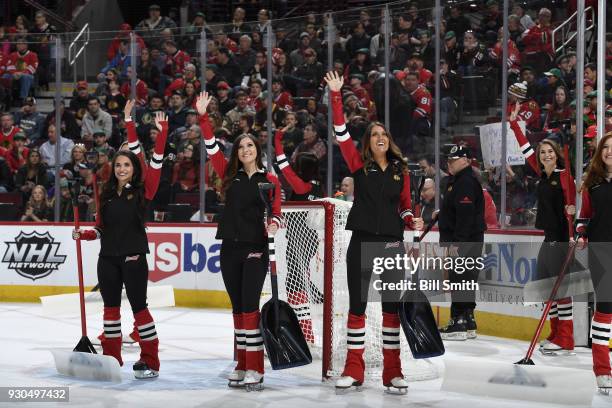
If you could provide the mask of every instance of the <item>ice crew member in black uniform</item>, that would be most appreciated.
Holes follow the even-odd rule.
[[[222,240],[220,255],[221,274],[232,305],[238,364],[229,377],[229,386],[246,386],[247,390],[263,388],[264,361],[263,340],[260,328],[260,317],[259,302],[263,285],[268,269],[268,258],[267,234],[273,235],[280,225],[281,194],[280,185],[276,176],[266,171],[263,166],[261,147],[257,139],[249,134],[244,134],[235,139],[229,161],[226,160],[215,139],[211,123],[206,110],[212,97],[204,91],[199,96],[196,103],[201,128],[208,155],[215,171],[223,181],[222,189],[225,205],[218,227],[216,238]],[[273,197],[272,208],[272,220],[267,226],[264,221],[265,205],[260,197],[259,183],[273,183],[276,188],[268,193]]]
[[[486,225],[484,217],[484,198],[482,188],[471,167],[471,153],[466,146],[452,145],[447,156],[448,168],[450,175],[438,217],[438,223],[441,245],[445,246],[451,255],[476,258],[481,256],[482,252]],[[463,290],[451,292],[451,315],[448,325],[440,329],[441,337],[447,340],[463,340],[476,337],[476,322],[474,316],[476,290]],[[457,273],[453,270],[449,271],[449,279],[451,283],[468,282],[476,282],[480,271],[476,268],[466,269],[464,273]]]
[[[534,149],[523,132],[517,120],[521,104],[517,102],[514,109],[509,118],[511,128],[529,165],[540,177],[537,187],[537,198],[538,206],[535,227],[544,231],[545,237],[538,254],[536,270],[538,279],[550,278],[559,274],[567,254],[569,238],[568,219],[572,220],[576,212],[575,205],[576,187],[568,165],[564,161],[560,148],[556,142],[547,138],[543,139]],[[556,298],[552,303],[549,313],[551,331],[549,336],[540,343],[542,353],[550,355],[565,355],[574,348],[573,317],[573,305],[571,297]]]
[[[311,260],[316,253],[318,248],[319,237],[317,231],[307,225],[307,214],[304,210],[293,213],[292,228],[287,228],[287,246],[286,253],[287,277],[285,281],[287,296],[287,301],[295,311],[306,340],[310,343],[315,342],[312,326],[310,303],[321,303],[323,299],[322,293],[309,279],[310,273],[309,269]],[[287,201],[309,201],[318,199],[324,196],[319,169],[320,162],[315,154],[307,152],[297,153],[296,158],[296,170],[293,169],[284,153],[282,139],[287,127],[276,131],[274,140],[276,163],[292,190]],[[312,123],[306,126],[314,126]]]
[[[103,185],[97,209],[95,230],[73,230],[73,239],[94,240],[100,238],[100,251],[97,267],[98,280],[104,304],[104,335],[101,340],[103,354],[115,357],[122,366],[121,352],[122,342],[120,309],[122,289],[124,285],[133,312],[141,349],[140,358],[133,366],[135,376],[140,379],[157,377],[160,365],[158,354],[159,342],[154,322],[146,303],[148,272],[146,255],[149,251],[145,225],[145,217],[147,206],[154,197],[158,188],[168,128],[167,117],[163,112],[156,112],[155,124],[161,132],[156,141],[152,158],[149,166],[145,167],[137,155],[130,151],[119,151],[112,160],[113,171],[109,180]],[[126,117],[126,121],[131,121],[131,117]]]
[[[612,372],[610,361],[609,343],[612,327],[612,151],[612,133],[607,133],[599,142],[595,153],[588,168],[582,188],[582,205],[577,230],[580,237],[578,249],[582,249],[588,243],[588,262],[595,294],[596,305],[591,327],[593,368],[598,387],[606,394],[612,389]]]
[[[406,160],[382,123],[371,122],[364,134],[360,153],[349,135],[344,118],[341,91],[343,78],[333,71],[327,74],[325,78],[331,92],[334,130],[342,154],[355,182],[353,206],[348,216],[346,229],[353,231],[347,251],[347,279],[349,295],[349,310],[347,326],[347,355],[342,375],[336,382],[336,390],[345,390],[361,386],[364,380],[365,363],[363,357],[365,346],[366,318],[365,314],[371,280],[373,282],[373,257],[387,258],[405,254],[403,239],[405,227],[421,230],[423,226],[422,218],[414,218],[411,211],[410,180]],[[407,383],[402,373],[399,342],[400,337],[399,303],[394,299],[386,298],[387,293],[382,292],[383,370],[382,375],[383,385],[393,392],[406,392]],[[393,268],[384,271],[378,278],[384,282],[397,282],[397,277],[404,278],[404,271]]]

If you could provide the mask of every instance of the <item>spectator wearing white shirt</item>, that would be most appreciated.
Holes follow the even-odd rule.
[[[55,125],[50,125],[48,128],[48,141],[42,144],[40,148],[40,151],[42,162],[48,166],[50,171],[56,171],[52,168],[56,165],[56,150],[57,134]],[[60,136],[59,140],[60,148],[60,161],[59,165],[60,167],[71,161],[71,152],[74,145],[73,141],[69,139]]]

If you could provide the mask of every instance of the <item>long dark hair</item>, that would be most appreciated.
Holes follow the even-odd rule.
[[[398,163],[399,165],[398,171],[403,173],[407,172],[407,159],[402,155],[401,151],[394,141],[390,133],[382,123],[377,121],[373,121],[367,127],[361,141],[361,157],[364,164],[364,169],[366,169],[374,163],[374,158],[370,146],[370,141],[373,129],[376,126],[382,127],[389,138],[389,147],[386,153],[386,156],[390,164]]]
[[[583,189],[589,189],[594,186],[602,182],[606,178],[607,172],[606,166],[601,157],[604,144],[610,139],[612,138],[612,132],[609,132],[604,136],[598,144],[596,151],[588,167],[586,176],[585,180],[583,184]]]
[[[250,139],[255,144],[257,155],[256,160],[256,164],[259,169],[263,169],[262,154],[262,150],[259,142],[252,134],[242,134],[234,141],[230,157],[222,185],[222,196],[225,197],[227,190],[236,176],[240,168],[242,168],[242,164],[238,158],[238,152],[241,141],[246,138]]]
[[[116,195],[119,183],[114,172],[116,162],[119,157],[127,157],[130,161],[134,170],[129,187],[124,187],[124,194],[128,190],[135,196],[140,208],[144,211],[146,205],[144,195],[143,172],[140,161],[136,155],[130,151],[120,151],[115,154],[111,166],[112,169],[109,180],[103,184],[100,196],[100,210],[102,211],[107,203]]]

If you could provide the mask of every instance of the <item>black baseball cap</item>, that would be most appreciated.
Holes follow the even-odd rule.
[[[447,159],[458,159],[463,157],[470,158],[471,158],[471,152],[469,148],[465,146],[459,145],[453,144],[455,145],[449,145],[448,147],[448,151],[446,154]]]

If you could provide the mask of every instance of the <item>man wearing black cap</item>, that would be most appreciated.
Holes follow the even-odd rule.
[[[450,175],[438,217],[438,223],[441,246],[447,247],[448,255],[475,259],[481,256],[486,226],[484,216],[484,200],[482,188],[471,167],[471,153],[467,147],[458,145],[452,145],[447,155],[448,168]],[[463,340],[476,337],[476,322],[474,318],[475,300],[475,290],[451,291],[451,315],[448,325],[440,329],[441,337],[446,340]],[[452,282],[477,282],[479,270],[475,268],[466,268],[464,272],[449,270],[448,279]]]

